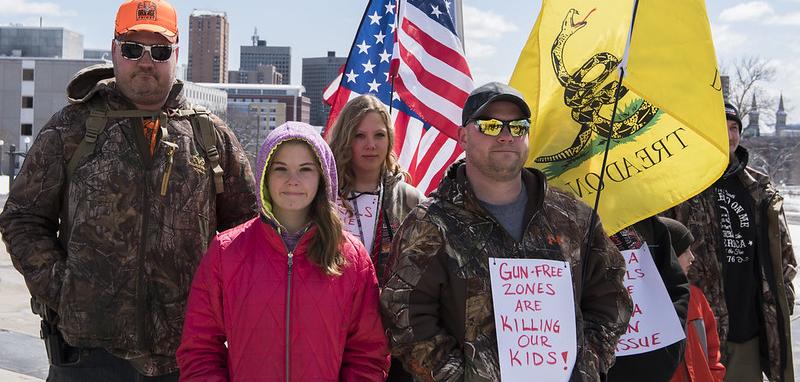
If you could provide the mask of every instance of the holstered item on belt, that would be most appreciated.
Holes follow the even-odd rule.
[[[76,364],[80,359],[80,349],[67,345],[57,327],[58,318],[55,312],[44,304],[32,298],[31,301],[31,308],[33,312],[41,317],[41,325],[40,336],[44,341],[45,347],[50,364],[56,366],[68,366]]]

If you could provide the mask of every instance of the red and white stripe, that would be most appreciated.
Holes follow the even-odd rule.
[[[325,126],[328,128],[332,126],[346,102],[360,94],[350,94],[354,92],[341,85],[343,74],[344,64],[339,71],[339,75],[327,86],[323,92],[323,101],[332,107],[329,113]],[[324,134],[327,139],[328,130],[326,127]]]
[[[339,70],[339,74],[325,89],[322,96],[323,100],[330,105],[339,89],[343,74],[344,64]]]
[[[436,188],[449,165],[461,156],[463,151],[454,139],[450,138],[434,128],[425,129],[423,122],[400,111],[394,110],[392,116],[395,129],[395,151],[398,155],[398,161],[401,166],[408,171],[417,188],[428,194]]]
[[[404,1],[400,7],[400,26],[397,30],[397,38],[394,57],[397,61],[397,77],[395,81],[395,90],[409,107],[426,121],[451,138],[456,138],[458,128],[461,124],[461,114],[463,105],[474,86],[468,64],[458,37],[421,10]]]

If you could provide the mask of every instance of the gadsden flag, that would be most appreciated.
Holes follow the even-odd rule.
[[[633,0],[545,0],[536,23],[518,61],[510,83],[525,95],[533,113],[528,164],[543,171],[553,186],[573,193],[592,206],[600,190],[599,214],[608,234],[673,206],[704,190],[720,176],[728,162],[728,139],[720,80],[705,5],[703,0],[637,2]],[[610,147],[603,183],[600,182],[604,149],[609,138]],[[619,83],[619,67],[624,68],[625,78]],[[613,122],[612,114],[617,94],[619,100]]]

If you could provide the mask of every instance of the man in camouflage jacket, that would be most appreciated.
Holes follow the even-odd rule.
[[[735,362],[734,354],[741,345],[729,337],[732,321],[743,319],[743,315],[729,315],[729,302],[733,299],[734,304],[741,304],[753,310],[756,342],[750,362],[755,363],[754,372],[759,375],[762,370],[770,381],[794,381],[790,318],[794,303],[794,290],[792,281],[796,274],[797,263],[794,255],[783,209],[783,201],[767,175],[748,166],[748,151],[739,145],[741,125],[737,110],[732,105],[726,105],[731,157],[729,168],[717,183],[697,196],[669,210],[665,214],[681,222],[689,228],[696,239],[690,248],[696,257],[688,273],[689,281],[702,289],[717,319],[723,364],[727,367],[726,382],[750,374],[737,369],[747,362]],[[731,285],[726,285],[726,279],[735,267],[751,263],[752,277],[731,279]],[[753,228],[753,243],[729,228],[740,226]],[[750,218],[739,217],[737,211],[749,201],[752,214]],[[731,199],[737,193],[730,188],[737,181],[746,195]],[[754,258],[740,251],[735,243],[741,243],[744,248],[753,247]],[[726,298],[727,289],[740,287],[746,285],[744,293],[736,292]],[[754,294],[752,301],[746,294],[749,289]],[[726,219],[719,218],[722,213]]]
[[[114,67],[91,67],[77,74],[67,89],[70,104],[54,115],[38,134],[15,181],[0,219],[0,229],[15,267],[22,273],[34,299],[57,313],[57,327],[69,347],[62,355],[72,365],[51,365],[49,380],[107,380],[91,372],[96,368],[126,380],[142,380],[141,376],[168,376],[168,380],[178,380],[174,355],[180,340],[186,300],[193,274],[214,233],[234,226],[255,215],[254,178],[240,143],[218,117],[211,117],[223,178],[224,192],[217,192],[207,153],[200,149],[190,119],[174,112],[190,108],[181,94],[183,84],[174,78],[176,51],[167,62],[155,62],[146,50],[138,60],[123,57],[118,43],[113,44]],[[127,110],[154,110],[166,114],[151,139],[146,137],[143,118],[109,117],[92,151],[77,159],[77,166],[70,175],[67,166],[85,135],[90,103],[112,112]],[[137,8],[136,0],[122,5],[118,14],[116,39],[148,44],[177,40],[177,28],[156,33],[139,24],[119,32],[124,6]],[[157,8],[157,17],[166,17],[169,5],[162,1],[144,1]]]
[[[467,158],[452,165],[432,197],[412,211],[397,233],[387,282],[382,291],[381,302],[385,324],[389,333],[392,352],[417,379],[431,381],[498,381],[500,373],[488,257],[547,259],[565,261],[570,264],[573,278],[578,354],[571,381],[599,381],[614,362],[614,351],[617,340],[626,330],[632,307],[629,295],[623,286],[624,260],[598,223],[592,228],[594,232],[590,254],[585,253],[591,209],[571,195],[547,187],[545,176],[540,171],[522,168],[528,149],[527,129],[519,136],[513,136],[504,124],[498,136],[489,136],[479,130],[476,120],[527,120],[531,113],[519,92],[503,84],[491,83],[474,90],[464,106],[464,126],[459,131],[459,141]],[[520,205],[513,219],[499,218],[497,206]]]

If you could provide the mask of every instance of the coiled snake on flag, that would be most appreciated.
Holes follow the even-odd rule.
[[[573,159],[579,155],[588,145],[594,133],[606,138],[618,139],[631,136],[649,123],[658,113],[659,109],[645,100],[641,104],[636,110],[621,121],[617,118],[612,127],[611,120],[600,114],[601,107],[605,105],[613,105],[618,81],[613,81],[601,86],[620,64],[618,58],[609,52],[601,52],[594,55],[573,73],[569,73],[563,65],[564,46],[570,37],[588,24],[587,19],[591,12],[582,21],[575,23],[574,18],[578,11],[570,8],[562,24],[561,31],[554,42],[551,52],[553,67],[558,80],[564,88],[564,102],[571,110],[571,116],[580,125],[580,129],[572,145],[556,154],[537,157],[534,162],[547,163]],[[586,75],[599,65],[604,70],[596,78],[585,81]],[[619,90],[620,100],[630,91],[622,85]]]

